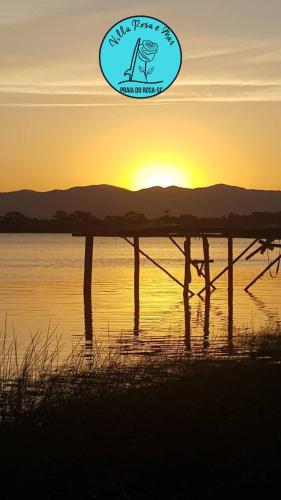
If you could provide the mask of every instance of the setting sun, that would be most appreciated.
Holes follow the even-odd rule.
[[[159,163],[160,164],[155,164],[151,164],[143,165],[136,169],[136,172],[134,178],[134,185],[135,189],[141,189],[155,186],[159,186],[164,188],[169,186],[174,185],[182,187],[190,187],[190,179],[188,174],[184,168],[175,165]]]

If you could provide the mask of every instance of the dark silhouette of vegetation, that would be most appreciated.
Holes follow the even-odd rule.
[[[122,366],[120,370],[107,370],[103,373],[75,372],[73,377],[59,373],[52,378],[41,377],[43,388],[42,402],[20,415],[16,423],[3,422],[0,427],[1,447],[1,499],[17,499],[24,491],[25,497],[50,500],[62,498],[100,499],[179,500],[217,499],[258,498],[274,498],[279,487],[279,474],[281,455],[280,419],[281,415],[280,364],[263,361],[225,361],[220,363],[203,361],[194,364],[189,360],[179,360],[163,367],[156,364],[146,366],[142,372],[139,366],[130,372]],[[29,389],[23,377],[24,387],[17,385],[14,390],[22,398]],[[38,392],[33,381],[31,396]]]
[[[0,217],[0,232],[45,232],[66,233],[78,231],[101,231],[129,229],[143,229],[172,227],[176,228],[197,229],[246,229],[265,228],[272,229],[281,227],[281,211],[275,212],[254,212],[249,215],[239,215],[232,213],[226,216],[218,217],[198,217],[188,214],[177,216],[170,215],[169,210],[165,210],[161,217],[154,219],[148,219],[145,214],[132,211],[127,212],[125,215],[107,215],[103,220],[96,217],[90,212],[77,210],[71,213],[67,213],[61,210],[57,210],[52,219],[44,219],[30,218],[21,213],[16,211],[7,213]]]

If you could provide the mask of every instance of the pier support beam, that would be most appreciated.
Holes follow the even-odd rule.
[[[183,255],[185,255],[185,253],[184,251],[174,238],[171,236],[169,236],[170,241],[178,248]],[[201,262],[197,260],[193,260],[192,259],[191,264],[196,270],[198,273],[198,263]],[[204,279],[205,278],[205,274],[203,270],[200,271],[200,277],[201,275]],[[216,289],[214,285],[211,284],[211,285],[214,291]],[[205,291],[205,288],[204,289]]]
[[[233,257],[233,239],[232,237],[228,237],[228,331],[229,341],[233,340],[232,339],[233,333],[233,264],[234,266]]]
[[[134,237],[134,334],[138,336],[139,330],[139,326],[140,306],[140,262],[139,241],[139,237]]]
[[[281,255],[280,254],[277,258],[270,263],[266,267],[256,278],[249,283],[245,289],[246,292],[248,292],[251,287],[260,279],[261,279],[266,272],[270,270],[271,267],[275,264],[277,264],[279,267],[279,263],[281,259]]]
[[[185,263],[184,280],[183,298],[184,306],[185,328],[185,338],[186,346],[187,350],[191,350],[191,317],[189,301],[189,286],[191,282],[191,241],[190,237],[186,237],[184,244]]]
[[[163,272],[170,278],[180,286],[183,288],[184,288],[184,284],[182,283],[174,276],[162,266],[142,250],[139,247],[139,254],[143,256],[153,264],[159,269]],[[127,237],[123,236],[123,239],[128,242],[131,246],[134,246],[134,243],[130,241]],[[191,296],[193,296],[195,295],[190,289],[189,291]]]
[[[256,239],[250,243],[233,261],[233,265],[234,264],[244,256],[258,241],[258,239]],[[213,285],[222,275],[228,271],[228,266],[226,266],[220,273],[211,280],[211,285]],[[205,290],[205,287],[198,292],[199,297]]]

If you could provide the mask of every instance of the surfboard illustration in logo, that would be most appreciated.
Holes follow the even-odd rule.
[[[105,78],[110,85],[121,94],[136,98],[145,98],[155,96],[165,91],[175,80],[180,70],[182,58],[181,47],[175,34],[167,25],[155,18],[139,16],[124,19],[113,26],[106,34],[101,44],[100,51],[100,67]]]

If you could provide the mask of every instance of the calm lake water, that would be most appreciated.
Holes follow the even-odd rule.
[[[70,235],[39,234],[0,234],[0,322],[3,329],[5,324],[9,335],[15,331],[22,350],[34,333],[40,331],[43,337],[49,329],[56,329],[63,339],[65,353],[70,352],[73,346],[84,339],[83,274],[84,238],[74,238]],[[122,352],[138,354],[162,352],[173,345],[185,347],[182,288],[144,258],[141,258],[141,296],[140,334],[134,336],[133,299],[133,249],[123,240],[116,238],[96,238],[94,246],[93,286],[92,290],[94,343],[113,349],[117,346]],[[268,274],[253,287],[251,296],[242,289],[268,264],[268,255],[257,256],[247,263],[244,257],[234,268],[235,289],[234,294],[234,326],[233,345],[241,332],[249,334],[258,331],[268,323],[278,322],[281,315],[281,295],[280,276],[274,279]],[[191,299],[191,342],[194,349],[209,348],[225,349],[228,345],[227,322],[227,274],[216,283],[217,289],[211,296],[209,334],[208,343],[204,337],[205,301],[196,296]],[[158,238],[148,239],[142,238],[139,246],[182,281],[184,265],[182,253],[167,239]],[[214,238],[210,240],[210,257],[216,261],[211,266],[211,277],[215,276],[227,263],[227,241]],[[192,239],[192,258],[202,258],[202,241]],[[196,293],[205,284],[194,269],[191,288]],[[234,257],[249,244],[251,240],[236,240],[234,244]],[[279,254],[275,251],[269,254],[271,260]],[[179,237],[178,242],[183,246],[183,241]]]

